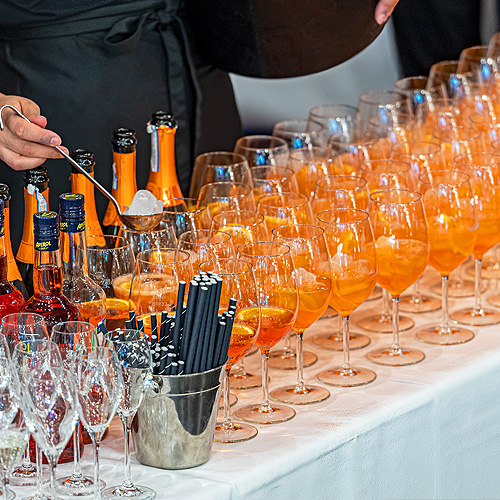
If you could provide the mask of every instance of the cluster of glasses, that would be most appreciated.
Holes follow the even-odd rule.
[[[104,338],[98,335],[94,326],[85,322],[64,322],[56,324],[49,333],[42,316],[30,312],[3,316],[0,328],[0,388],[2,400],[0,407],[0,445],[1,449],[0,470],[2,477],[2,498],[15,498],[9,490],[9,483],[19,486],[36,485],[37,491],[31,498],[38,500],[55,499],[58,493],[71,496],[94,495],[96,499],[104,498],[113,499],[131,497],[144,500],[155,498],[156,493],[148,487],[134,485],[131,478],[129,442],[132,421],[152,380],[152,363],[148,339],[140,332],[133,330],[114,330]],[[102,436],[116,413],[122,421],[125,435],[125,478],[121,485],[106,489],[99,472],[99,450]],[[94,455],[94,474],[92,478],[84,476],[80,467],[80,422],[92,439]],[[59,457],[73,437],[74,470],[71,476],[56,479],[56,467]],[[28,441],[30,433],[36,444],[36,468],[30,464]],[[50,481],[47,486],[42,480],[42,452],[46,457],[50,470]],[[14,469],[24,452],[22,466]]]

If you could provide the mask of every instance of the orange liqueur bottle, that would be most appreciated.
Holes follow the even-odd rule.
[[[158,200],[162,200],[164,207],[177,205],[179,203],[172,200],[183,197],[179,184],[177,176],[175,158],[175,136],[177,128],[177,124],[172,114],[161,111],[153,113],[151,121],[147,125],[147,130],[151,135],[151,168],[147,185],[146,190],[150,191]]]
[[[123,211],[125,206],[130,206],[137,190],[136,175],[136,147],[137,141],[133,129],[120,128],[114,131],[112,140],[113,150],[113,176],[112,193]],[[121,223],[119,219],[114,205],[110,202],[108,205],[103,221],[103,225],[107,234],[114,235],[118,235]]]
[[[97,214],[95,203],[94,186],[86,177],[73,167],[72,168],[70,179],[71,183],[71,189],[73,193],[79,193],[83,195],[85,200],[85,229],[87,235],[102,235],[103,233]],[[88,173],[93,177],[95,164],[92,152],[82,149],[78,149],[71,152],[71,157]]]
[[[31,297],[34,292],[33,280],[34,258],[34,234],[33,217],[36,212],[48,211],[48,198],[49,194],[48,185],[49,180],[46,168],[42,166],[27,171],[24,178],[25,187],[24,192],[25,210],[23,232],[22,239],[16,257],[18,264],[20,273],[27,290],[28,296]]]

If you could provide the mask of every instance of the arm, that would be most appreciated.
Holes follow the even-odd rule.
[[[399,0],[379,0],[379,1],[376,7],[374,16],[377,23],[382,25],[389,18],[393,11]]]
[[[37,104],[30,100],[19,96],[8,96],[0,93],[0,108],[6,104],[11,104],[31,120],[31,125],[8,108],[2,112],[5,128],[0,134],[0,159],[15,170],[23,170],[35,168],[40,165],[48,158],[59,158],[63,157],[51,146],[62,144],[59,136],[53,132],[45,129],[47,122],[46,118],[40,115],[40,110]]]

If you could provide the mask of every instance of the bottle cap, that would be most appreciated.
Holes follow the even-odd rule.
[[[113,131],[113,136],[112,143],[114,152],[119,153],[130,153],[136,151],[136,147],[137,141],[134,130],[126,128],[120,128]]]
[[[8,185],[6,184],[0,183],[0,199],[3,200],[4,204],[4,210],[9,208],[11,197]]]
[[[49,182],[48,173],[46,167],[41,166],[27,171],[24,177],[24,182],[26,186],[30,185],[34,185],[36,187],[41,191],[45,191],[48,186],[48,180]]]
[[[158,111],[152,114],[152,119],[148,125],[150,125],[156,128],[163,126],[174,129],[177,129],[178,125],[175,119],[173,114],[162,111]]]
[[[59,249],[59,237],[60,233],[59,226],[59,216],[56,212],[50,211],[43,212],[38,212],[33,215],[34,225],[34,230],[35,250],[42,251],[51,251]]]
[[[4,234],[4,202],[1,198],[0,200],[0,236],[1,238]]]
[[[61,231],[70,233],[81,232],[85,230],[85,211],[84,196],[79,193],[64,193],[59,196],[60,218],[60,227]]]
[[[94,156],[92,152],[84,149],[77,149],[72,151],[70,155],[72,159],[82,167],[85,171],[89,173],[93,173],[95,164],[94,160]],[[72,173],[81,174],[76,168],[72,166]]]

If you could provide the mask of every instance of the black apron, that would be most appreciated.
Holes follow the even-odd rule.
[[[231,84],[227,74],[204,63],[195,51],[181,0],[145,0],[126,2],[103,2],[74,0],[63,2],[33,2],[33,8],[7,1],[0,3],[0,92],[27,97],[36,102],[48,120],[47,127],[60,135],[64,145],[70,149],[83,148],[95,152],[96,176],[106,187],[111,188],[112,132],[119,127],[133,128],[137,134],[137,181],[139,189],[145,186],[149,173],[150,138],[146,132],[146,124],[155,110],[173,111],[179,124],[176,140],[176,160],[179,179],[183,193],[188,194],[191,171],[195,156],[204,152],[224,149],[232,150],[235,141],[242,133]],[[12,193],[11,212],[14,252],[21,235],[23,212],[23,173],[13,171],[0,161],[0,182],[9,184]],[[70,166],[63,160],[49,160],[44,163],[49,168],[50,208],[57,211],[59,194],[70,190],[69,178]],[[98,213],[102,216],[108,201],[98,192],[96,198]]]

